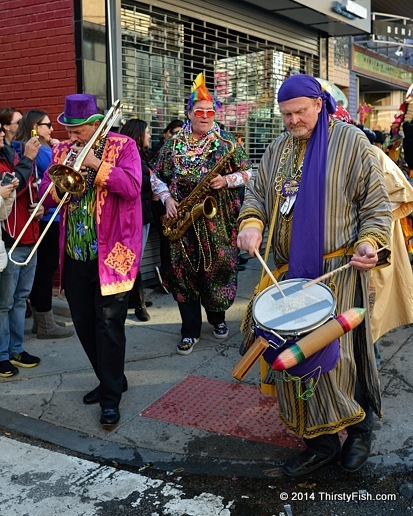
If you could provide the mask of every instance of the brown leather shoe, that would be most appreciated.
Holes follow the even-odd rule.
[[[338,461],[340,457],[339,453],[331,457],[321,457],[308,449],[303,452],[285,464],[281,470],[289,477],[299,477],[307,475],[322,467]]]
[[[344,470],[348,472],[357,472],[365,463],[367,461],[371,451],[372,436],[371,432],[362,433],[362,434],[352,435],[348,435],[342,447],[341,456],[341,465]]]

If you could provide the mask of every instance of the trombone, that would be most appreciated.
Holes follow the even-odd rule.
[[[28,264],[37,250],[45,235],[69,195],[79,196],[86,190],[86,181],[80,171],[84,160],[91,149],[97,148],[99,144],[106,136],[112,126],[121,114],[122,105],[118,98],[114,103],[91,138],[78,154],[74,151],[70,150],[63,163],[50,166],[48,172],[51,182],[15,241],[8,253],[9,260],[16,265],[20,266],[24,266]],[[40,207],[41,207],[53,186],[55,186],[61,191],[65,192],[61,200],[32,250],[24,262],[17,262],[12,257],[14,251],[29,226],[35,217]]]

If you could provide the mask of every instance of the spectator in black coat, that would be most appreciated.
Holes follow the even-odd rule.
[[[151,223],[153,222],[152,207],[152,193],[150,179],[150,170],[148,164],[148,150],[151,137],[148,125],[144,120],[135,118],[127,121],[120,130],[119,133],[123,134],[132,138],[136,143],[140,155],[142,170],[142,186],[141,190],[142,210],[143,223],[142,240],[142,251],[141,264],[144,250],[148,237]],[[139,271],[129,298],[129,306],[135,309],[135,314],[138,319],[142,321],[148,321],[151,317],[145,308],[151,304],[146,303],[143,289],[141,271]]]

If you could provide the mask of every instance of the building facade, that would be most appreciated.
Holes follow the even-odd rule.
[[[123,101],[123,118],[137,117],[148,121],[155,142],[164,128],[173,118],[185,119],[185,103],[193,80],[200,71],[205,73],[208,87],[216,93],[223,107],[217,118],[228,129],[240,136],[253,163],[257,165],[268,143],[284,129],[276,101],[279,86],[291,73],[307,73],[334,83],[344,92],[351,112],[355,113],[360,96],[357,86],[356,72],[351,70],[352,41],[354,37],[367,37],[371,31],[371,17],[370,0],[344,1],[340,6],[327,0],[291,1],[275,2],[268,0],[140,0],[57,0],[52,3],[45,0],[9,0],[2,8],[0,35],[2,73],[0,77],[0,106],[11,105],[23,111],[35,107],[45,109],[53,120],[62,112],[65,95],[76,92],[87,92],[97,96],[99,107],[105,112],[118,97]],[[158,262],[157,235],[152,235],[146,248],[143,268],[144,280],[153,277],[153,265]],[[56,123],[54,136],[63,139],[67,135]]]

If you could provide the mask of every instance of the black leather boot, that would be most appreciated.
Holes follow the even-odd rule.
[[[353,434],[349,434],[342,447],[341,456],[341,465],[344,470],[350,472],[357,472],[367,461],[371,451],[372,436],[372,432],[364,432],[366,433]]]
[[[146,309],[145,297],[143,288],[142,283],[142,279],[140,271],[135,279],[134,289],[136,289],[137,299],[135,307],[135,314],[137,318],[141,321],[145,322],[150,320],[150,316]]]
[[[320,456],[308,449],[289,461],[283,466],[282,470],[284,474],[290,477],[300,477],[305,476],[323,467],[333,463],[338,462],[340,456],[338,452],[336,455],[326,457]]]

